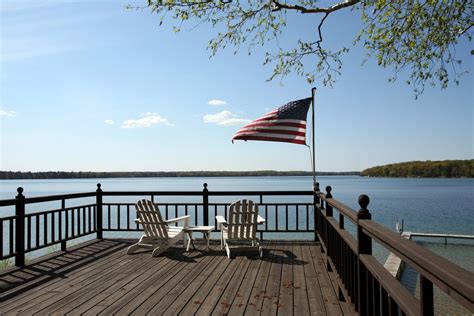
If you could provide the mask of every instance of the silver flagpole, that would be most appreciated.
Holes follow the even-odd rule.
[[[313,87],[312,90],[312,163],[313,171],[312,169],[313,175],[313,191],[316,187],[316,177],[315,158],[315,97],[316,87]]]

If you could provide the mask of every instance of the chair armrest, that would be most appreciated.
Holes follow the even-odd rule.
[[[227,225],[227,223],[224,217],[219,215],[217,217],[216,215],[217,226],[221,229],[225,228]]]
[[[171,219],[164,221],[164,222],[168,224],[170,223],[174,223],[180,221],[184,221],[184,227],[188,227],[189,225],[189,223],[190,215],[186,215],[184,216],[183,216]]]
[[[257,219],[257,223],[260,224],[261,224],[265,223],[266,219],[265,221],[265,218],[264,218],[259,215],[258,215]]]
[[[134,221],[135,223],[140,224],[141,223],[140,219],[134,219]]]
[[[226,224],[226,221],[224,217],[222,216],[216,216],[217,225],[218,224]]]

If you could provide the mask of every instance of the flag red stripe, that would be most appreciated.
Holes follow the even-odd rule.
[[[265,133],[292,135],[305,137],[306,133],[305,131],[295,131],[283,130],[269,129],[261,128],[257,128],[253,130],[239,131],[235,134],[235,136],[242,135],[250,135],[262,132]]]

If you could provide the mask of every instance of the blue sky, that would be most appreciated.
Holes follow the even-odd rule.
[[[308,148],[295,144],[238,141],[232,144],[231,138],[235,131],[246,122],[290,101],[311,96],[311,88],[303,78],[291,75],[280,81],[266,82],[273,68],[262,65],[265,50],[256,48],[249,57],[245,47],[235,56],[232,49],[227,49],[210,58],[206,46],[216,30],[204,25],[192,31],[192,23],[184,27],[182,33],[174,34],[166,23],[160,27],[158,17],[145,10],[125,10],[124,5],[130,3],[141,5],[140,1],[1,1],[0,170],[39,171],[55,170],[76,171],[243,170],[311,170]],[[411,87],[405,84],[405,76],[393,84],[386,82],[393,72],[389,69],[380,69],[371,60],[362,67],[365,51],[351,44],[360,22],[356,13],[349,10],[329,17],[325,26],[325,42],[331,47],[348,46],[352,50],[344,58],[343,74],[331,89],[317,83],[316,126],[316,169],[326,171],[360,170],[375,165],[412,160],[473,159],[473,91],[472,73],[464,76],[459,86],[451,86],[446,90],[428,87],[416,101]],[[280,45],[290,47],[299,37],[315,39],[316,16],[289,15],[288,28],[280,40]],[[465,69],[472,70],[472,58],[469,54],[472,44],[462,41],[458,47],[459,57],[463,59]],[[275,52],[276,44],[270,43],[265,49]]]

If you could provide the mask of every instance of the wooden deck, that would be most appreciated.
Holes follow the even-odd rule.
[[[70,248],[67,252],[58,252],[31,263],[22,269],[14,268],[0,273],[0,314],[56,314],[88,315],[103,314],[153,314],[244,315],[260,314],[265,315],[331,315],[354,314],[352,306],[338,300],[338,292],[332,272],[327,272],[318,242],[274,242],[268,241],[262,244],[266,250],[262,259],[241,256],[229,261],[217,244],[211,244],[212,251],[205,252],[202,243],[197,244],[197,250],[186,252],[181,249],[172,249],[156,259],[147,251],[131,255],[124,254],[130,241],[108,239],[100,241],[96,240]]]

